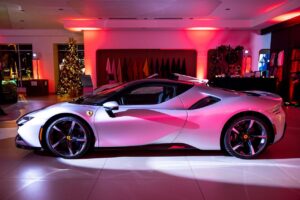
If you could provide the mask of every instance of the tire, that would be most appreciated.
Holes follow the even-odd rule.
[[[257,117],[253,116],[244,116],[236,119],[231,122],[227,128],[225,133],[223,142],[225,150],[232,156],[244,159],[251,159],[256,157],[259,155],[267,148],[270,136],[270,129],[268,125],[261,119]]]
[[[47,127],[45,135],[45,140],[47,147],[54,155],[65,158],[72,159],[82,157],[89,149],[92,142],[92,136],[90,130],[85,123],[78,119],[70,116],[65,116],[67,117],[62,117],[55,120]]]

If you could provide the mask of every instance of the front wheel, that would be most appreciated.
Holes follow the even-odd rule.
[[[266,148],[268,144],[269,134],[270,130],[268,126],[264,121],[257,117],[251,116],[243,116],[232,121],[226,130],[224,137],[224,146],[226,151],[231,155],[239,158],[246,159],[250,159],[255,157],[262,153]]]
[[[66,158],[77,158],[83,156],[88,150],[91,144],[92,139],[91,134],[88,127],[80,120],[74,117],[69,116],[67,117],[62,117],[52,122],[48,127],[46,131],[45,138],[48,149],[53,153],[58,156]]]

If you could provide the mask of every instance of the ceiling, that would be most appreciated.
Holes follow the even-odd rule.
[[[109,29],[124,28],[181,28],[206,27],[228,28],[256,29],[265,27],[280,22],[273,19],[283,14],[297,13],[295,15],[300,15],[300,0],[0,0],[0,29],[59,29],[76,27],[97,28],[105,28]]]

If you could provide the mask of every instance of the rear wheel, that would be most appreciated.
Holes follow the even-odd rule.
[[[92,141],[91,133],[86,125],[80,120],[74,117],[67,116],[69,117],[62,117],[52,122],[48,127],[46,131],[45,138],[48,149],[53,153],[58,156],[66,158],[77,158],[82,156],[86,153],[90,146]]]
[[[264,121],[257,117],[253,116],[244,116],[234,120],[228,127],[225,133],[224,140],[224,146],[227,152],[231,155],[239,158],[246,159],[250,159],[255,157],[262,153],[266,148],[268,144],[269,134],[270,129]]]

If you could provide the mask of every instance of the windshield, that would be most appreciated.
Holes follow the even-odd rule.
[[[116,85],[110,88],[107,88],[102,90],[96,93],[99,95],[106,95],[112,93],[117,92],[123,88],[124,88],[126,84],[123,83],[123,84]]]
[[[77,98],[70,102],[71,103],[81,104],[94,105],[100,105],[109,97],[118,92],[126,86],[126,84],[120,84],[110,88],[106,88],[99,91],[92,95],[80,96],[82,97]]]

